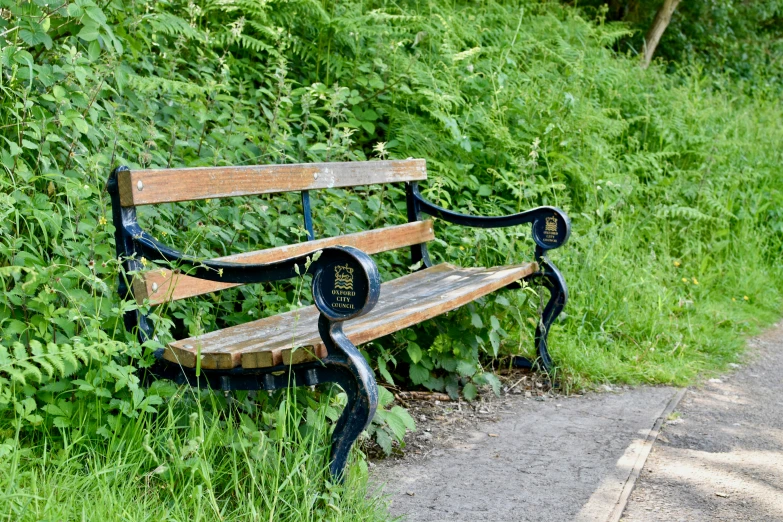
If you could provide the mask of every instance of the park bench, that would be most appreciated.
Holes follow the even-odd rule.
[[[520,280],[539,280],[551,294],[542,311],[535,335],[539,366],[548,369],[553,365],[546,346],[549,328],[566,303],[567,291],[562,275],[546,257],[546,252],[565,243],[571,230],[567,216],[555,207],[541,207],[517,214],[498,217],[478,217],[456,213],[429,202],[419,192],[418,183],[427,179],[425,160],[410,160],[284,165],[182,168],[145,170],[115,169],[108,180],[117,251],[124,268],[118,283],[121,297],[155,305],[246,284],[288,279],[310,272],[315,305],[170,343],[156,354],[155,375],[179,382],[225,390],[272,390],[290,386],[334,382],[343,388],[349,400],[333,431],[330,472],[340,478],[351,446],[375,414],[378,394],[373,371],[355,346],[435,317],[502,288],[518,288]],[[162,244],[139,227],[135,207],[162,203],[287,192],[301,191],[303,222],[309,241],[210,260],[195,259]],[[314,239],[309,190],[379,184],[405,182],[408,223],[335,237]],[[426,243],[434,239],[432,220],[422,220],[422,213],[464,226],[488,228],[531,224],[535,253],[531,262],[491,268],[463,268],[447,263],[432,265]],[[381,285],[378,269],[369,255],[409,247],[412,264],[421,269]],[[125,327],[143,342],[155,336],[150,319],[137,309],[124,314]],[[143,270],[150,260],[160,265],[153,270]]]

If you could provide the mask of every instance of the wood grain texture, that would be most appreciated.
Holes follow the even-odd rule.
[[[450,311],[535,272],[538,268],[535,262],[518,265],[492,268],[461,268],[448,264],[441,264],[394,280],[383,284],[378,304],[369,314],[345,323],[345,333],[355,345],[362,344]],[[184,366],[195,366],[196,354],[200,346],[202,360],[201,367],[207,369],[228,369],[241,365],[246,368],[270,367],[279,364],[296,364],[326,356],[325,349],[317,330],[318,311],[313,305],[301,309],[169,344],[164,356],[167,360],[177,361]]]
[[[426,161],[422,159],[389,161],[317,163],[305,164],[211,167],[142,170],[120,172],[118,180],[121,206],[132,206],[213,198],[230,197],[294,191],[425,180],[426,176]]]
[[[269,249],[218,258],[218,260],[239,263],[271,263],[307,254],[331,246],[353,246],[368,254],[383,252],[434,240],[432,220],[426,220],[389,227]],[[154,306],[159,304],[238,286],[238,284],[214,282],[192,277],[165,269],[158,269],[145,273],[134,281],[133,289],[136,300],[140,305],[146,298]]]
[[[314,331],[319,345],[320,339],[317,333],[318,310],[312,305],[304,308],[202,335],[197,337],[171,343],[164,353],[165,359],[191,367],[195,366],[195,354],[200,347],[202,351],[202,367],[207,369],[232,368],[239,365],[244,353],[250,367],[264,367],[273,366],[282,362],[283,350],[297,344],[299,338],[312,338]],[[407,276],[411,284],[419,284],[426,276],[432,278],[435,274],[448,270],[449,265],[444,264],[430,269],[430,275],[422,271]],[[403,289],[403,285],[395,284],[399,279],[381,286],[386,298],[390,298]]]

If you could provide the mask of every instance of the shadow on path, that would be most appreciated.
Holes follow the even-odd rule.
[[[499,421],[482,423],[447,441],[438,441],[428,457],[420,460],[411,457],[398,461],[385,461],[373,468],[372,477],[376,483],[386,484],[385,491],[392,496],[392,513],[411,521],[560,521],[573,519],[598,489],[608,492],[608,504],[601,505],[599,511],[611,512],[628,477],[629,467],[620,465],[634,441],[643,440],[676,391],[672,388],[646,387],[615,393],[588,394],[582,397],[559,397],[542,402],[518,397],[508,403]]]
[[[666,423],[639,480],[622,519],[628,522],[669,521],[783,521],[783,323],[761,337],[750,341],[748,365],[720,379],[712,379],[701,389],[689,390],[677,409],[679,417]]]

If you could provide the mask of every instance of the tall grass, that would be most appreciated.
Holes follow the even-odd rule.
[[[102,521],[110,520],[201,521],[258,521],[387,520],[384,499],[367,492],[367,466],[360,460],[351,467],[345,485],[333,483],[329,476],[329,423],[327,417],[337,415],[325,396],[320,403],[307,394],[284,390],[268,401],[262,400],[264,413],[259,415],[258,399],[242,393],[228,403],[215,395],[181,390],[158,413],[122,423],[108,440],[97,439],[79,426],[54,434],[42,432],[34,441],[18,441],[7,448],[0,471],[0,520],[17,521],[59,520]],[[307,421],[300,425],[299,418],[304,415]],[[63,442],[51,446],[52,438]]]

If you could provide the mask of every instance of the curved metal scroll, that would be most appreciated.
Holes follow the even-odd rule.
[[[550,297],[545,306],[536,328],[535,337],[537,352],[537,359],[533,361],[521,356],[514,357],[513,366],[529,368],[539,366],[549,374],[553,369],[553,362],[548,350],[548,334],[551,326],[564,308],[568,299],[568,290],[564,278],[556,266],[544,257],[540,262],[541,270],[532,275],[527,279],[540,280],[549,291]]]
[[[411,183],[410,188],[418,210],[452,223],[466,226],[482,228],[497,228],[513,226],[528,223],[532,223],[533,238],[536,244],[543,250],[550,250],[561,246],[569,239],[571,227],[570,219],[561,209],[550,206],[544,206],[515,214],[503,216],[474,216],[454,212],[439,206],[427,200],[420,194],[417,184]]]

